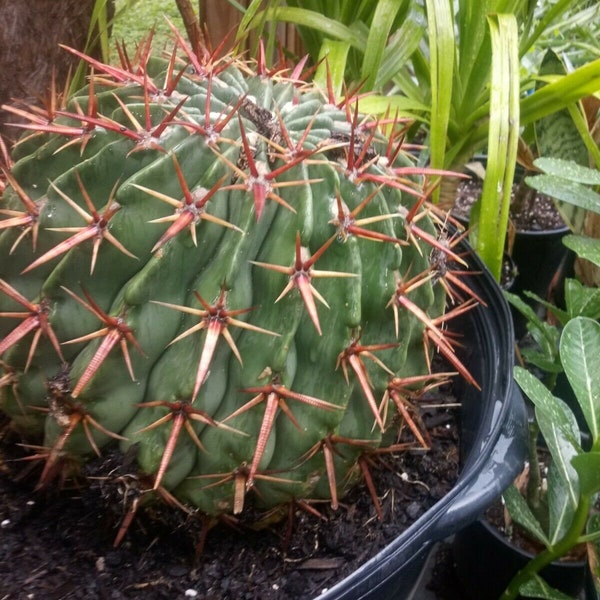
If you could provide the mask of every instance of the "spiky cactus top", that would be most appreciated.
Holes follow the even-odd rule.
[[[66,475],[111,442],[134,452],[147,491],[213,515],[241,512],[248,491],[257,507],[269,508],[294,501],[330,498],[333,504],[366,470],[369,454],[398,448],[399,430],[410,425],[417,444],[428,444],[411,411],[411,399],[438,380],[429,373],[429,348],[434,345],[468,378],[442,329],[459,307],[444,313],[449,285],[469,299],[452,249],[426,199],[426,178],[404,158],[396,120],[378,123],[358,117],[355,97],[338,104],[302,80],[301,68],[268,72],[261,63],[254,67],[230,58],[218,62],[207,53],[197,56],[179,36],[171,59],[150,59],[148,46],[141,46],[133,61],[121,52],[122,66],[106,66],[84,56],[93,68],[87,87],[70,98],[64,109],[10,109],[26,118],[27,131],[4,171],[5,188],[0,206],[0,307],[1,407],[43,464],[41,486]]]

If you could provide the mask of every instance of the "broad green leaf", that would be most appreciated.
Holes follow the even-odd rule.
[[[578,316],[583,316],[595,319],[600,318],[600,288],[591,288],[584,285],[576,279],[569,278],[565,282],[564,288],[565,290],[565,302],[569,318],[574,318]]]
[[[593,513],[589,518],[586,527],[586,535],[594,536],[600,534],[600,513]]]
[[[534,160],[534,165],[549,175],[554,175],[575,182],[592,185],[600,185],[600,171],[579,165],[571,161],[557,158],[541,157]]]
[[[563,238],[563,244],[568,248],[572,250],[581,258],[588,260],[596,265],[600,267],[600,240],[584,236],[574,235],[568,235]]]
[[[559,479],[554,481],[554,485],[562,485],[571,504],[574,508],[578,503],[579,491],[577,475],[571,461],[581,450],[578,425],[574,414],[563,401],[553,396],[548,392],[548,398],[542,403],[546,405],[542,408],[536,404],[535,416],[541,432],[552,458],[552,464],[555,469]],[[550,407],[548,402],[552,398]]]
[[[572,524],[577,504],[573,500],[569,492],[569,487],[565,485],[561,474],[553,462],[548,469],[547,478],[547,500],[549,521],[548,532],[548,537],[552,546],[561,540],[567,533]],[[577,458],[577,454],[572,458]]]
[[[551,355],[527,348],[521,350],[522,357],[527,365],[540,369],[548,375],[561,373],[563,370],[557,357],[555,358]]]
[[[513,521],[523,527],[536,539],[541,543],[548,547],[550,543],[542,527],[539,522],[533,514],[529,506],[524,498],[514,485],[510,485],[504,492],[502,496],[507,509]]]
[[[524,178],[527,184],[538,191],[554,198],[600,214],[600,195],[584,185],[564,178],[546,174],[531,176]]]
[[[600,490],[600,452],[595,451],[582,453],[572,459],[572,463],[578,473],[580,486],[581,494],[587,496],[591,496]]]
[[[560,309],[550,302],[542,298],[536,294],[527,290],[523,292],[525,296],[532,299],[539,304],[551,312],[557,318],[559,322],[563,325],[571,318],[567,311]],[[547,324],[547,320],[542,322]]]
[[[539,575],[535,575],[518,589],[522,597],[535,598],[546,600],[573,600],[573,598],[554,588],[547,584]]]
[[[573,413],[563,401],[554,397],[546,387],[534,376],[526,370],[520,367],[515,367],[514,376],[519,386],[535,406],[536,419],[555,466],[567,490],[572,504],[577,504],[579,495],[576,472],[571,463],[572,458],[581,451],[577,422]]]
[[[538,155],[569,160],[580,165],[586,164],[589,159],[588,152],[570,113],[569,109],[565,108],[540,119],[534,123],[534,129]],[[550,75],[563,75],[567,73],[562,61],[553,50],[549,49],[545,54],[539,69],[539,76]],[[538,90],[545,85],[543,81],[538,81]]]
[[[520,312],[527,320],[530,323],[534,326],[541,329],[544,322],[537,314],[531,306],[522,299],[519,295],[508,292],[503,292],[505,299]]]
[[[567,377],[583,413],[592,436],[594,447],[599,443],[600,433],[600,325],[597,321],[584,317],[577,317],[569,322],[565,327],[561,336],[559,350],[562,363]]]

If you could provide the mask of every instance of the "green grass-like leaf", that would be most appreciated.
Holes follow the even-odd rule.
[[[517,153],[519,130],[519,71],[517,23],[514,15],[491,15],[488,20],[492,39],[492,80],[488,146],[488,161],[482,194],[478,225],[477,250],[496,279],[500,279],[512,187]]]
[[[450,116],[455,50],[454,22],[450,3],[446,0],[426,0],[428,24],[431,96],[430,129],[430,153],[431,167],[438,168],[444,168],[447,131]],[[439,190],[436,190],[435,200],[439,198]]]
[[[403,4],[403,0],[379,0],[376,7],[370,27],[362,65],[361,78],[365,82],[364,87],[366,91],[373,89],[375,83],[392,25],[398,12]]]

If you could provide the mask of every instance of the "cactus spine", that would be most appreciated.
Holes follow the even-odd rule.
[[[82,463],[111,443],[135,452],[139,472],[147,478],[147,496],[163,496],[213,515],[241,512],[249,499],[262,510],[292,502],[330,498],[333,505],[367,471],[366,458],[374,452],[399,449],[398,433],[409,424],[418,446],[427,442],[411,414],[411,400],[448,375],[430,375],[430,349],[436,345],[458,371],[475,384],[454,354],[452,339],[443,333],[449,318],[474,304],[451,246],[443,233],[443,219],[427,201],[427,171],[415,168],[404,154],[397,120],[376,121],[358,116],[356,96],[338,102],[304,82],[299,68],[268,72],[264,66],[193,54],[179,35],[171,59],[149,58],[149,44],[141,46],[133,61],[123,54],[121,67],[104,65],[83,56],[93,67],[88,86],[69,99],[64,108],[47,115],[35,109],[11,109],[24,116],[26,133],[3,170],[5,187],[0,206],[0,307],[1,407],[43,464],[40,486],[74,474]],[[466,300],[445,313],[448,292],[453,300]]]

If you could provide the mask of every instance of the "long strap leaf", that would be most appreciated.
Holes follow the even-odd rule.
[[[378,1],[370,28],[362,66],[361,78],[366,82],[363,87],[364,91],[369,91],[373,89],[393,22],[404,0],[380,0]]]
[[[356,47],[362,51],[365,49],[365,41],[358,36],[354,30],[333,19],[328,18],[323,15],[313,11],[300,8],[285,6],[278,7],[267,9],[265,16],[267,21],[285,22],[289,22],[301,27],[306,27],[314,29],[331,38],[347,42]],[[254,18],[258,18],[261,13],[258,13]]]
[[[393,34],[384,50],[379,68],[376,73],[376,78],[374,87],[378,90],[383,89],[385,84],[397,76],[402,77],[403,69],[411,57],[417,50],[424,34],[425,26],[416,19],[416,11],[411,11],[401,25]],[[400,87],[405,94],[408,85],[404,85]],[[417,85],[411,79],[410,82],[413,86]]]
[[[518,30],[515,16],[511,14],[498,14],[488,16],[492,45],[492,69],[490,115],[488,142],[488,160],[479,216],[479,229],[477,239],[477,249],[480,255],[494,276],[499,280],[501,271],[508,219],[511,193],[517,154],[519,127],[519,77]]]
[[[427,0],[426,4],[428,20],[430,58],[431,68],[431,90],[430,147],[431,165],[434,169],[445,167],[446,141],[452,101],[452,89],[455,54],[455,40],[452,4],[449,0]],[[439,198],[439,187],[434,197],[434,201]]]
[[[329,83],[332,88],[336,99],[341,98],[344,84],[348,53],[350,49],[350,44],[344,41],[340,41],[324,38],[321,44],[319,55],[320,62],[314,77],[314,82],[323,89],[327,89]]]
[[[524,125],[539,119],[555,111],[566,107],[576,102],[582,97],[596,93],[600,90],[600,58],[564,76],[560,77],[523,99],[521,105],[521,121]]]
[[[113,21],[108,21],[108,11],[107,0],[95,0],[89,24],[84,52],[89,54],[96,44],[99,43],[102,58],[104,62],[108,62],[109,56],[109,28]],[[85,84],[85,74],[87,67],[87,63],[81,59],[70,83],[69,96]]]

